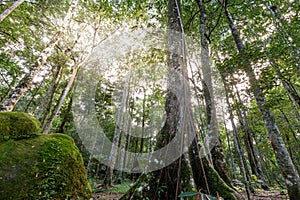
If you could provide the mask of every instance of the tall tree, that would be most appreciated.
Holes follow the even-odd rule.
[[[266,126],[278,164],[280,168],[283,175],[290,199],[294,200],[299,199],[300,195],[300,180],[299,175],[294,165],[286,148],[272,113],[266,106],[266,99],[258,82],[251,64],[246,55],[245,48],[242,40],[240,37],[237,27],[235,25],[227,7],[228,3],[226,0],[222,5],[224,8],[224,12],[226,17],[234,40],[238,51],[241,57],[244,69],[249,79],[251,90],[253,93],[262,116],[265,122]]]
[[[219,194],[226,199],[235,199],[240,198],[220,177],[216,171],[211,166],[206,157],[202,158],[200,154],[200,143],[199,138],[197,135],[189,149],[189,152],[182,155],[173,163],[159,170],[140,176],[136,183],[121,199],[139,199],[143,198],[156,199],[177,199],[180,192],[190,192],[198,189],[205,192],[216,196]],[[157,140],[156,149],[159,149],[169,144],[176,134],[189,134],[192,132],[196,132],[191,114],[189,89],[185,88],[180,88],[188,94],[184,98],[185,104],[183,109],[181,103],[171,87],[183,85],[181,78],[173,77],[175,73],[170,73],[165,106],[166,117],[164,125],[158,136]],[[175,71],[187,81],[187,65],[185,56],[184,35],[181,17],[180,1],[176,0],[168,0],[168,25],[169,29],[168,42],[168,67],[170,72]],[[180,148],[184,148],[184,140],[177,141]],[[156,163],[152,159],[152,163]],[[185,130],[182,132],[179,130]]]
[[[211,150],[211,153],[213,165],[216,170],[225,182],[229,185],[231,184],[226,167],[220,135],[217,117],[217,113],[215,104],[214,93],[212,78],[212,74],[211,63],[209,55],[209,47],[207,35],[206,25],[207,15],[205,7],[205,4],[203,0],[196,0],[200,10],[200,25],[201,47],[201,64],[203,79],[202,84],[203,90],[203,94],[205,99],[206,105],[206,118],[208,126],[208,136],[212,136],[217,138],[215,144],[210,145],[214,145]]]
[[[33,80],[42,68],[51,54],[55,46],[58,42],[63,37],[65,32],[71,21],[73,15],[76,10],[77,5],[79,1],[80,0],[72,0],[69,8],[65,17],[63,21],[63,24],[50,40],[47,45],[43,50],[33,66],[32,67],[29,73],[28,73],[22,78],[18,84],[10,94],[8,98],[4,101],[0,109],[2,111],[12,111],[15,106],[23,95],[29,89],[32,84]]]
[[[246,160],[242,150],[241,144],[240,140],[238,136],[238,131],[234,121],[233,109],[229,99],[229,97],[228,84],[227,86],[225,75],[226,73],[220,69],[222,79],[224,86],[226,101],[229,113],[229,117],[230,121],[233,131],[232,130],[233,134],[235,148],[237,152],[238,156],[238,161],[242,176],[244,185],[245,185],[246,190],[247,198],[250,199],[250,193],[249,178],[249,174],[246,172],[248,171],[246,168]]]
[[[168,0],[168,26],[169,30],[168,37],[168,67],[170,70],[169,80],[165,106],[166,118],[164,126],[158,135],[156,148],[159,149],[169,144],[170,141],[178,134],[185,134],[179,132],[179,123],[183,114],[180,108],[179,100],[174,91],[174,84],[182,84],[180,80],[172,71],[181,74],[183,77],[186,70],[185,58],[181,55],[184,55],[184,41],[181,34],[183,29],[181,25],[180,6],[180,2],[176,0]],[[128,193],[123,196],[123,199],[128,199],[146,197],[150,199],[156,199],[160,198],[165,199],[177,199],[177,197],[181,191],[190,191],[196,188],[194,184],[193,185],[191,170],[189,170],[188,156],[185,154],[168,166],[162,169],[150,173],[146,175],[142,175],[137,182],[136,186],[131,189]],[[150,189],[145,188],[140,193],[136,189],[141,186],[145,181],[149,188]],[[176,141],[180,147],[184,146],[182,139],[181,141]]]
[[[105,182],[105,184],[110,186],[112,184],[113,174],[117,158],[117,152],[118,154],[117,148],[119,144],[121,128],[121,126],[123,118],[124,110],[126,109],[128,96],[129,86],[129,80],[126,80],[125,86],[123,91],[121,104],[119,110],[113,137],[112,145],[109,158],[109,163],[110,165],[108,166],[104,182]],[[130,78],[131,77],[127,78],[130,79]]]

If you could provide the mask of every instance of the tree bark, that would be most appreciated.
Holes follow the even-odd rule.
[[[205,99],[206,105],[206,116],[209,136],[217,137],[216,144],[211,144],[214,145],[211,150],[211,154],[214,168],[219,174],[224,181],[229,185],[231,185],[231,181],[228,175],[228,170],[225,164],[224,154],[223,153],[223,149],[220,137],[219,129],[215,104],[214,100],[214,92],[212,80],[211,65],[209,55],[209,47],[208,40],[206,34],[206,22],[207,16],[203,0],[196,0],[197,3],[200,10],[200,29],[199,27],[201,38],[201,63],[203,79],[202,83],[203,87],[203,91]]]
[[[32,84],[33,80],[35,77],[40,71],[43,66],[46,62],[48,58],[51,54],[55,46],[62,37],[63,37],[65,29],[69,26],[71,19],[79,1],[80,0],[72,0],[70,6],[66,15],[64,19],[64,26],[60,27],[58,32],[56,32],[50,41],[47,45],[43,50],[28,74],[27,74],[23,77],[15,88],[10,94],[8,98],[5,100],[0,109],[2,111],[12,111],[15,106],[20,99],[24,94],[30,87]]]
[[[247,199],[250,199],[251,194],[250,196],[251,189],[249,184],[250,180],[249,175],[246,164],[246,160],[243,152],[241,147],[241,143],[239,138],[238,135],[238,131],[234,121],[234,118],[233,109],[230,103],[228,87],[226,83],[226,76],[224,72],[220,69],[219,68],[222,79],[222,81],[224,86],[226,101],[229,113],[229,117],[231,125],[232,125],[234,142],[235,148],[237,152],[239,160],[238,164],[241,171],[241,174],[243,179],[243,183],[245,187],[247,196]]]
[[[289,129],[293,136],[293,138],[298,149],[300,146],[299,141],[297,137],[297,133],[296,135],[297,129],[295,133],[294,128],[293,126],[292,126],[290,121],[288,117],[283,110],[284,109],[279,108],[278,109],[281,113],[289,128]]]
[[[230,133],[227,127],[225,119],[225,113],[223,109],[223,115],[224,121],[223,121],[226,137],[227,144],[228,148],[228,155],[230,156],[227,156],[228,160],[227,163],[229,163],[229,173],[232,173],[228,175],[231,177],[229,178],[233,179],[237,179],[237,175],[236,173],[234,159],[233,154],[233,150],[231,146],[231,145],[230,141],[231,143]],[[231,171],[230,169],[231,166]]]
[[[244,133],[245,134],[243,138],[248,157],[249,160],[252,173],[253,174],[258,177],[258,178],[261,182],[261,185],[263,189],[268,189],[267,185],[265,184],[265,180],[262,169],[256,153],[254,150],[252,135],[253,131],[249,125],[246,112],[240,95],[239,90],[235,84],[235,86],[236,94],[238,102],[236,102],[236,109],[239,121],[239,122]]]
[[[26,0],[17,0],[19,1],[15,1],[13,5],[12,5],[3,12],[0,16],[0,23],[15,9],[25,1]]]
[[[268,133],[277,161],[279,167],[280,167],[288,192],[290,199],[293,200],[299,199],[300,195],[300,180],[299,175],[292,161],[284,143],[283,140],[272,113],[266,106],[266,99],[261,88],[260,87],[256,78],[250,62],[247,58],[244,51],[244,45],[241,39],[237,29],[227,8],[225,3],[224,9],[225,13],[230,29],[238,50],[243,60],[243,66],[246,73],[249,79],[251,89],[253,93],[262,116],[265,122]]]
[[[179,192],[186,191],[191,191],[195,189],[193,181],[191,169],[189,166],[189,158],[187,154],[183,154],[174,162],[166,167],[148,174],[144,174],[139,178],[137,182],[121,199],[142,199],[147,197],[152,200],[157,199],[178,199]],[[186,67],[184,55],[184,48],[182,38],[180,40],[178,37],[182,31],[179,0],[168,0],[168,23],[169,27],[168,44],[168,68],[172,71],[178,72],[180,74],[184,77],[186,72]],[[180,84],[180,80],[171,76],[175,74],[170,73],[169,78],[168,89],[166,99],[165,109],[166,117],[165,123],[157,138],[156,149],[159,149],[169,144],[170,141],[174,138],[176,134],[185,134],[179,132],[179,123],[182,122],[181,118],[183,114],[180,108],[181,106],[179,100],[173,90],[174,84]],[[183,148],[183,141],[175,141]],[[138,188],[142,188],[141,192]]]
[[[50,99],[54,98],[52,97],[56,89],[58,83],[56,83],[59,73],[60,75],[59,80],[61,79],[62,73],[62,67],[60,64],[53,69],[53,76],[49,87],[48,88],[44,97],[39,104],[39,105],[35,113],[36,113],[35,116],[37,119],[40,119],[41,116],[43,111],[45,108],[47,101],[49,101],[49,97]]]
[[[226,199],[235,199],[240,198],[220,177],[216,171],[211,166],[206,157],[202,158],[199,151],[200,147],[200,142],[197,133],[196,137],[189,148],[189,151],[180,156],[177,160],[168,166],[156,171],[146,174],[141,175],[136,183],[121,199],[149,199],[153,200],[160,199],[178,199],[179,192],[187,192],[197,190],[204,191],[216,196],[219,195]],[[190,99],[186,100],[184,109],[182,109],[182,104],[174,93],[171,88],[182,81],[173,77],[169,77],[168,89],[166,97],[165,111],[166,117],[164,125],[158,136],[157,140],[156,149],[159,149],[169,144],[176,134],[184,134],[177,131],[182,130],[185,134],[187,131],[196,131],[193,122],[193,118],[191,114],[191,110]],[[183,29],[181,21],[179,0],[168,0],[168,10],[169,28],[170,32],[168,40],[168,65],[169,69],[178,72],[186,79],[187,77],[187,68],[184,53],[184,48],[178,38],[172,38],[172,30],[183,34]],[[182,141],[177,141],[181,148],[184,148],[183,138]],[[174,53],[174,46],[177,53],[180,52],[179,54]],[[185,87],[186,93],[190,92]],[[191,98],[188,93],[186,97]],[[208,177],[206,180],[202,177]],[[190,114],[186,115],[187,111]]]
[[[72,87],[77,74],[77,72],[80,66],[80,64],[76,64],[78,65],[75,65],[71,76],[64,90],[59,99],[59,100],[51,114],[50,118],[47,121],[44,127],[43,128],[42,133],[47,135],[52,125],[52,123],[56,117],[67,96]]]
[[[69,102],[68,103],[66,110],[62,117],[62,121],[57,131],[59,133],[67,133],[65,129],[66,129],[66,125],[67,123],[72,121],[73,117],[72,112],[73,96],[73,93],[71,93]]]
[[[31,97],[24,110],[24,112],[28,113],[28,111],[30,107],[30,106],[33,102],[39,92],[39,91],[43,84],[43,81],[42,81],[38,84],[39,85],[35,87],[36,90],[31,92],[33,93],[30,95]],[[43,78],[44,80],[44,77]]]
[[[117,157],[117,152],[119,141],[120,134],[124,111],[127,105],[126,105],[129,88],[130,76],[129,74],[129,78],[127,78],[123,91],[121,104],[120,105],[119,111],[115,128],[113,140],[109,158],[109,163],[110,165],[108,166],[104,182],[106,185],[111,186],[113,177],[113,172],[114,170]]]

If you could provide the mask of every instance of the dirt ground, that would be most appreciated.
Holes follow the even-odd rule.
[[[270,190],[268,191],[260,190],[256,190],[255,193],[251,194],[251,200],[287,200],[289,199],[286,192],[282,191],[274,191]]]
[[[105,192],[102,192],[98,193],[94,193],[93,195],[93,199],[96,200],[117,200],[124,194],[120,193],[115,193]]]
[[[251,200],[288,200],[288,196],[287,196],[286,192],[274,191],[268,191],[260,190],[256,190],[255,193],[251,194]],[[122,193],[116,193],[104,192],[101,192],[93,194],[93,199],[96,200],[118,200],[122,195]],[[246,194],[242,194],[246,197]]]

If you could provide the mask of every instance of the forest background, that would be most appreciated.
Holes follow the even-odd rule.
[[[0,101],[2,111],[18,111],[30,113],[40,121],[44,134],[55,132],[64,133],[73,137],[82,153],[90,180],[110,185],[114,182],[133,181],[140,174],[122,173],[114,170],[114,160],[125,158],[134,164],[134,158],[114,153],[112,145],[110,152],[110,168],[103,164],[95,150],[95,143],[90,142],[84,145],[83,138],[94,139],[86,133],[82,138],[72,111],[75,105],[77,87],[76,80],[87,65],[94,65],[91,59],[99,49],[103,51],[100,58],[107,57],[112,60],[103,75],[94,84],[98,85],[95,97],[95,107],[99,123],[105,134],[115,146],[124,146],[129,152],[140,153],[150,152],[161,146],[168,144],[172,137],[171,131],[166,133],[165,138],[171,137],[165,141],[155,134],[148,138],[128,136],[135,131],[144,134],[149,127],[155,126],[153,122],[163,123],[163,117],[173,113],[168,110],[168,105],[176,104],[168,94],[167,77],[166,69],[182,62],[178,71],[188,80],[190,86],[191,106],[195,118],[197,137],[205,146],[204,137],[215,132],[217,138],[206,158],[202,163],[208,161],[209,167],[204,166],[198,178],[195,174],[197,168],[192,155],[183,154],[175,163],[180,162],[172,169],[175,164],[163,169],[172,170],[173,183],[170,187],[166,186],[167,179],[157,184],[156,195],[169,195],[172,190],[176,197],[182,192],[199,191],[216,196],[218,191],[205,177],[209,177],[211,167],[217,172],[227,185],[232,186],[234,182],[241,182],[249,198],[254,189],[278,188],[287,190],[290,199],[299,199],[300,191],[299,173],[300,160],[299,137],[300,103],[299,90],[300,84],[299,55],[300,51],[299,28],[299,1],[288,0],[282,1],[219,1],[215,0],[207,1],[198,0],[192,1],[135,1],[131,0],[117,1],[100,0],[72,1],[11,1],[1,0],[0,5],[1,16],[0,31]],[[185,54],[185,49],[180,55],[195,56],[195,64],[188,63],[185,71],[183,67],[185,62],[171,57],[167,47],[163,49],[154,48],[132,52],[120,58],[114,58],[112,49],[122,48],[122,40],[108,42],[111,37],[121,33],[128,42],[131,36],[126,35],[138,30],[154,30],[167,31],[173,29],[193,40],[193,45],[189,46],[195,54]],[[181,175],[173,173],[183,166],[188,156],[191,160],[185,163],[190,166],[195,183],[188,187],[178,184],[186,174],[181,170]],[[16,2],[20,3],[5,17],[5,11]],[[120,110],[126,110],[128,119],[120,115]],[[129,70],[133,70],[129,82],[126,78]],[[151,185],[151,175],[152,171],[146,181]],[[126,123],[128,128],[118,129]],[[89,77],[84,77],[88,80],[94,80]],[[166,70],[161,72],[158,67]]]

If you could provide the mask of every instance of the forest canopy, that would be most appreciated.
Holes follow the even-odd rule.
[[[89,181],[95,193],[99,192],[97,186],[111,187],[116,184],[131,184],[123,193],[122,199],[153,199],[204,198],[245,199],[253,199],[254,191],[270,190],[282,192],[292,200],[300,200],[300,146],[299,142],[300,130],[300,37],[300,6],[297,0],[270,1],[186,0],[70,0],[66,1],[50,0],[0,0],[0,111],[5,112],[25,112],[40,121],[42,134],[61,133],[71,136],[82,154]]]

